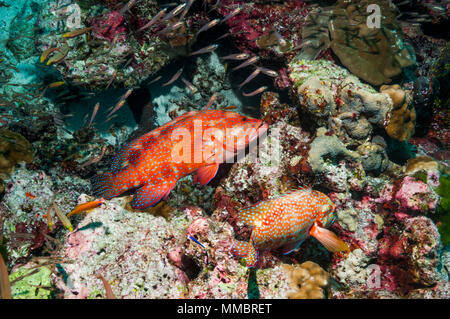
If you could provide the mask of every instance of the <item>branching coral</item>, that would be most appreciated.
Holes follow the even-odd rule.
[[[328,276],[327,272],[314,262],[308,261],[301,264],[293,266],[289,265],[285,265],[285,270],[289,273],[290,283],[293,292],[287,295],[289,299],[320,299],[325,298],[324,289],[328,284]]]

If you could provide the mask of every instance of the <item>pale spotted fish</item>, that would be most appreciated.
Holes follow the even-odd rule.
[[[232,253],[237,256],[246,258],[247,266],[251,268],[257,266],[261,251],[274,249],[282,247],[285,254],[295,251],[308,236],[313,236],[331,252],[345,251],[349,249],[346,243],[341,240],[332,232],[325,228],[333,224],[336,218],[335,211],[335,205],[324,193],[304,188],[283,195],[277,198],[260,202],[253,206],[242,210],[238,213],[239,219],[246,225],[254,227],[249,242],[236,241],[232,249]]]

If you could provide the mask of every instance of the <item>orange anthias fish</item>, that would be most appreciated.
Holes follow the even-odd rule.
[[[83,213],[81,212],[89,211],[100,206],[104,203],[104,201],[100,199],[101,200],[96,200],[81,204],[77,205],[71,212],[67,214],[67,217],[69,217],[73,215]]]
[[[249,226],[253,226],[250,242],[236,241],[232,249],[232,253],[237,256],[246,258],[247,266],[251,268],[255,267],[258,263],[260,251],[274,249],[282,247],[284,254],[288,254],[297,249],[308,236],[313,236],[331,252],[348,251],[348,246],[333,233],[325,228],[331,226],[335,220],[335,205],[326,195],[320,192],[304,188],[281,196],[274,199],[260,202],[239,212],[239,220]]]
[[[195,172],[194,183],[198,182],[202,185],[207,184],[216,174],[220,163],[231,158],[236,154],[246,149],[248,145],[253,146],[255,141],[267,131],[268,125],[262,121],[224,110],[204,110],[188,112],[122,147],[113,160],[112,165],[109,171],[92,179],[95,196],[111,199],[129,190],[136,189],[131,205],[133,209],[143,209],[156,205],[162,198],[166,199],[178,180],[183,177]],[[212,141],[215,145],[212,151],[208,151]],[[208,136],[213,131],[218,134]],[[239,138],[227,138],[231,135]],[[186,134],[190,137],[185,140]],[[181,156],[182,160],[175,158]],[[189,149],[184,148],[188,145]]]

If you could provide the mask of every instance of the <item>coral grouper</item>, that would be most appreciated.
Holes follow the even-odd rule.
[[[113,160],[110,171],[93,178],[93,188],[96,195],[106,199],[110,199],[132,189],[136,189],[131,205],[134,209],[143,209],[154,205],[163,198],[166,199],[178,180],[183,177],[196,171],[195,182],[205,185],[214,177],[221,162],[227,161],[238,153],[244,150],[248,145],[252,146],[259,137],[266,133],[268,125],[260,120],[243,116],[237,113],[221,110],[205,110],[188,112],[122,147]]]
[[[251,236],[250,242],[237,241],[234,245],[232,251],[234,255],[241,257],[246,257],[247,267],[256,267],[259,256],[259,251],[273,249],[283,246],[284,253],[287,254],[297,249],[306,238],[310,235],[314,237],[318,240],[329,250],[334,252],[339,251],[345,251],[349,249],[346,243],[341,240],[332,232],[324,228],[331,226],[336,218],[334,212],[335,206],[327,196],[320,192],[305,188],[292,192],[271,200],[263,201],[253,206],[240,211],[239,218],[246,225],[254,227]]]

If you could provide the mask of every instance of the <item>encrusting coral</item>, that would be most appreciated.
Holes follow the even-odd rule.
[[[287,297],[291,299],[320,299],[325,298],[324,289],[328,284],[328,273],[317,264],[311,261],[307,261],[301,264],[293,266],[291,265],[285,265],[285,270],[289,273],[290,283],[293,290]]]
[[[384,85],[380,87],[380,92],[388,94],[393,103],[393,110],[392,110],[389,122],[386,127],[386,131],[389,136],[399,141],[408,141],[414,133],[415,131],[416,113],[414,108],[411,103],[411,97],[408,92],[402,90],[398,84],[393,85]]]
[[[374,85],[378,85],[391,82],[392,78],[402,73],[402,68],[410,66],[415,63],[415,58],[403,41],[399,33],[400,28],[395,19],[395,8],[389,1],[377,1],[371,0],[355,1],[339,0],[335,8],[332,10],[333,16],[329,23],[329,29],[331,36],[331,47],[333,51],[339,58],[342,63],[353,73],[362,79]],[[367,6],[376,4],[382,13],[380,17],[380,27],[376,28],[369,28],[367,21]]]
[[[11,131],[3,127],[0,131],[0,174],[5,178],[7,174],[11,173],[13,169],[16,164],[22,161],[29,163],[33,160],[33,150],[31,145],[27,139],[20,134]],[[1,181],[2,186],[4,181]]]
[[[387,119],[392,107],[392,103],[386,95],[378,93],[370,86],[361,82],[357,77],[351,74],[345,69],[327,60],[319,60],[311,61],[294,58],[289,65],[289,77],[293,84],[291,88],[291,95],[303,114],[311,120],[307,125],[326,126],[336,134],[342,142],[357,146],[371,136],[376,128],[384,128]]]

